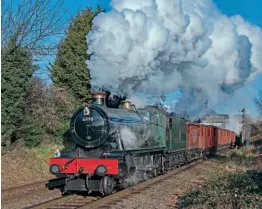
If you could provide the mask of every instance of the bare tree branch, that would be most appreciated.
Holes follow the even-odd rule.
[[[2,46],[6,46],[10,39],[15,37],[16,43],[17,45],[28,48],[34,57],[38,57],[50,55],[54,55],[56,50],[58,41],[53,39],[60,37],[64,34],[65,28],[68,24],[70,17],[67,9],[64,4],[64,0],[58,0],[54,1],[48,0],[21,0],[17,7],[13,9],[12,3],[8,0],[4,0],[2,3],[2,41],[1,39]]]
[[[254,102],[257,107],[257,108],[261,116],[262,114],[262,91],[259,91],[259,93],[258,97],[254,99]]]

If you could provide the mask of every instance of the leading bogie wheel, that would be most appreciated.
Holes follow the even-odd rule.
[[[112,177],[108,176],[104,176],[102,179],[102,185],[104,196],[110,195],[113,191],[114,187],[114,181]]]

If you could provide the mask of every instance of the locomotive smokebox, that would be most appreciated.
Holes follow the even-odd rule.
[[[105,106],[105,102],[107,94],[104,92],[93,92],[92,95],[92,104],[101,105]]]

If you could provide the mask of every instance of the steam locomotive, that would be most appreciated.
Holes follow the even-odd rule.
[[[235,134],[230,131],[211,126],[204,126],[199,124],[186,122],[184,119],[171,115],[162,106],[147,106],[138,109],[128,101],[120,101],[113,105],[108,98],[108,94],[103,92],[97,92],[92,94],[92,104],[87,104],[78,109],[73,115],[70,124],[70,130],[76,145],[72,150],[60,150],[55,157],[50,159],[50,172],[57,177],[51,180],[47,183],[46,187],[50,189],[58,188],[64,193],[98,192],[104,195],[109,195],[116,189],[121,189],[161,174],[168,170],[215,152],[220,149],[233,146],[235,139]]]

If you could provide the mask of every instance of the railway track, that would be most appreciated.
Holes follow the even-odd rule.
[[[91,202],[94,201],[98,200],[101,197],[97,197],[87,196],[87,197],[76,195],[67,195],[69,196],[64,196],[38,204],[30,207],[26,207],[26,209],[32,208],[37,209],[45,209],[49,208],[56,209],[60,208],[67,209],[65,208],[71,209],[78,208],[82,206],[86,205]]]
[[[48,182],[48,180],[41,180],[43,181],[32,182],[34,183],[25,184],[14,187],[6,188],[1,190],[1,193],[6,192],[10,192],[14,191],[18,189],[28,188],[29,187],[42,185]]]
[[[27,184],[21,185],[14,187],[3,189],[1,191],[2,198],[2,202],[4,202],[17,198],[21,198],[21,196],[26,196],[32,192],[33,192],[37,189],[45,189],[45,187],[44,185],[49,181],[47,180],[41,180],[43,181],[39,181]]]
[[[117,192],[103,198],[99,197],[87,196],[86,197],[77,195],[70,195],[58,198],[38,204],[30,207],[25,208],[32,209],[81,209],[104,208],[109,208],[117,203],[121,202],[125,199],[132,197],[132,195],[139,194],[146,190],[151,188],[151,187],[156,185],[187,170],[192,169],[206,160],[200,159],[188,164],[186,164],[179,168],[173,170],[169,170],[165,175],[161,175],[147,181],[141,183],[129,188]],[[219,152],[219,155],[223,155],[225,156],[231,153],[232,149],[226,149]]]
[[[109,208],[115,204],[123,201],[121,200],[127,199],[133,195],[142,193],[144,191],[151,188],[151,187],[156,185],[180,173],[193,168],[197,165],[203,162],[205,160],[198,160],[196,161],[185,165],[179,168],[172,170],[164,175],[159,176],[129,188],[112,194],[108,196],[102,198],[98,197],[93,197],[89,196],[85,197],[81,196],[73,195],[63,197],[48,201],[31,207],[26,207],[29,209],[81,209],[104,208]]]

